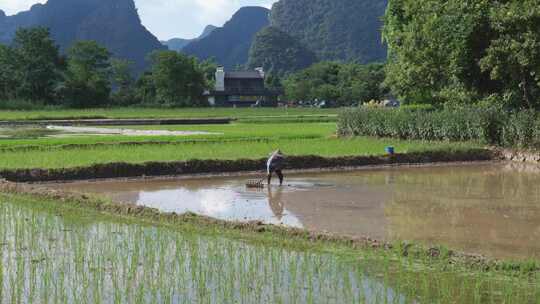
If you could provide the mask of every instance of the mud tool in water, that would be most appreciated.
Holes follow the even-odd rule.
[[[264,188],[264,177],[263,179],[257,180],[248,180],[246,183],[246,187],[251,188],[260,188],[260,189]]]

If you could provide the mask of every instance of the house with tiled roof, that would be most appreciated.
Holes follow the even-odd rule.
[[[208,100],[211,106],[223,106],[248,107],[256,105],[265,106],[273,106],[277,105],[278,93],[266,88],[265,83],[265,73],[262,68],[258,68],[252,71],[236,71],[228,72],[222,67],[218,67],[215,74],[215,88],[207,93]]]

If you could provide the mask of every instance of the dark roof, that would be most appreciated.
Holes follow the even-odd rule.
[[[234,79],[263,79],[263,77],[259,72],[255,71],[246,71],[244,72],[226,72],[225,74],[225,78]]]
[[[205,93],[205,96],[229,96],[233,95],[244,96],[276,96],[281,95],[279,91],[264,89],[259,89],[237,90],[229,90],[231,89],[224,91],[218,91],[212,90],[208,92]]]

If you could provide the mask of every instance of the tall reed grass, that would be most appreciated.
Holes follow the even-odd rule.
[[[516,112],[509,112],[491,107],[470,106],[457,108],[448,108],[437,110],[388,109],[361,107],[357,109],[344,111],[339,115],[338,133],[343,136],[365,136],[388,137],[413,140],[471,141],[475,141],[486,144],[518,148],[540,148],[540,119],[538,113],[527,110]]]

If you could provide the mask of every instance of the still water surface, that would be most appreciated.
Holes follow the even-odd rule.
[[[484,163],[469,165],[422,167],[403,167],[365,170],[349,172],[310,174],[298,174],[286,176],[286,186],[280,187],[275,185],[263,190],[246,189],[245,182],[250,177],[234,177],[161,180],[88,182],[53,185],[64,189],[103,194],[117,201],[130,202],[156,208],[162,211],[180,213],[191,212],[226,220],[245,221],[260,220],[268,223],[348,235],[370,236],[377,239],[418,241],[428,244],[442,244],[455,249],[501,258],[540,258],[540,166],[508,163]]]

